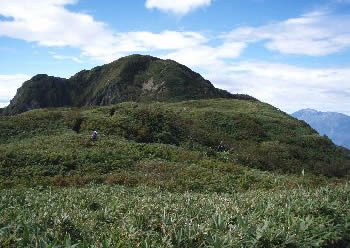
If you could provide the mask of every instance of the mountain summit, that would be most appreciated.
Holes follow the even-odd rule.
[[[54,77],[44,74],[40,74],[27,81],[17,90],[17,94],[11,101],[9,106],[2,111],[9,115],[21,113],[32,109],[52,107],[98,105],[105,105],[114,104],[127,101],[177,101],[195,99],[222,98],[231,98],[253,100],[255,99],[247,95],[232,94],[228,92],[214,87],[210,81],[206,80],[199,74],[193,71],[187,67],[171,60],[163,60],[152,56],[134,55],[130,55],[105,65],[96,67],[90,70],[84,70],[80,72],[68,79]]]

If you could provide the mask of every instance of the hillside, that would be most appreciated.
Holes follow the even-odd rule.
[[[333,140],[335,144],[346,147],[346,148],[350,149],[350,116],[345,115],[340,113],[332,112],[322,112],[311,109],[303,109],[292,114],[292,116],[300,120],[303,120],[309,124],[313,128],[318,131],[319,135],[326,135]]]
[[[174,103],[124,103],[103,107],[44,109],[30,111],[19,115],[0,117],[0,179],[2,186],[11,185],[15,182],[32,183],[34,178],[36,183],[59,180],[66,177],[81,176],[87,180],[114,181],[128,184],[130,179],[132,184],[164,184],[165,188],[201,189],[211,187],[225,191],[230,191],[237,180],[246,173],[246,168],[298,175],[304,170],[306,174],[333,176],[344,176],[349,174],[350,161],[346,151],[336,146],[327,138],[320,136],[306,124],[297,120],[269,105],[255,101],[219,99],[215,100],[196,100]],[[89,137],[92,129],[97,129],[101,136],[98,142],[90,142]],[[214,169],[218,174],[211,175]],[[199,177],[196,182],[195,175]]]
[[[131,55],[105,65],[96,67],[90,70],[84,70],[80,72],[68,79],[54,77],[43,74],[37,75],[23,84],[18,90],[16,95],[11,101],[9,106],[3,110],[3,113],[8,115],[21,113],[30,110],[39,108],[72,106],[79,107],[93,105],[106,105],[129,101],[145,102],[152,101],[174,101],[196,99],[219,98],[254,99],[250,96],[237,94],[233,95],[223,90],[217,89],[207,80],[197,73],[194,72],[185,66],[171,60],[162,60],[153,56]]]
[[[334,145],[328,138],[320,136],[304,122],[299,121],[267,104],[256,101],[229,99],[211,99],[166,103],[140,103],[130,102],[107,106],[92,106],[80,108],[55,108],[34,110],[12,116],[0,116],[0,217],[0,247],[86,247],[97,245],[101,247],[290,247],[348,247],[350,241],[348,237],[350,209],[348,203],[350,158],[346,151]],[[92,129],[98,129],[99,139],[95,142],[89,140]]]

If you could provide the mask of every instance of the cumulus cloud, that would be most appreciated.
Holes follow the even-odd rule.
[[[82,51],[82,55],[109,62],[126,54],[133,52],[149,52],[157,50],[173,50],[196,46],[208,40],[199,33],[193,32],[163,31],[159,33],[145,32],[147,31],[121,33],[110,30],[106,24],[95,20],[92,16],[82,13],[72,12],[64,7],[68,4],[74,4],[78,0],[37,0],[34,5],[31,0],[2,0],[0,3],[0,15],[6,17],[4,21],[0,21],[0,35],[23,40],[30,42],[35,42],[42,46],[55,47],[62,47],[66,46],[78,48]],[[56,56],[56,58],[63,59],[62,57]]]
[[[147,0],[145,4],[146,8],[151,9],[155,8],[166,12],[171,12],[177,15],[184,15],[195,9],[202,7],[209,7],[213,0],[160,0]]]
[[[23,82],[31,78],[30,77],[30,76],[22,74],[18,74],[14,75],[0,75],[0,107],[4,107],[8,105],[10,100],[15,94],[17,89],[21,86]]]
[[[57,60],[70,60],[80,64],[81,63],[83,63],[82,59],[78,57],[75,56],[65,55],[58,54],[55,52],[50,51],[49,53],[52,57],[53,58]]]
[[[335,16],[323,11],[313,12],[296,18],[292,18],[284,21],[261,26],[259,27],[241,27],[234,30],[231,33],[224,35],[227,40],[237,41],[241,42],[252,43],[264,41],[267,49],[285,54],[291,54],[313,56],[323,56],[338,52],[350,47],[350,34],[347,27],[350,25],[350,16]]]

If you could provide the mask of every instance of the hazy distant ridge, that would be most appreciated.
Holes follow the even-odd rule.
[[[310,109],[303,109],[292,114],[292,116],[300,120],[303,120],[319,132],[320,135],[326,135],[333,140],[335,144],[346,147],[350,149],[350,116],[343,114],[335,112],[321,112],[316,110]]]

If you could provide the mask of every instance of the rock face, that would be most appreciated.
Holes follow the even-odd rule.
[[[23,84],[21,88],[18,89],[16,94],[14,98],[10,101],[10,105],[2,111],[6,114],[15,114],[27,111],[32,109],[50,107],[57,107],[71,104],[70,94],[69,89],[69,81],[61,78],[51,77],[45,74],[40,74],[35,76],[31,79]]]
[[[84,70],[80,72],[68,79],[58,78],[45,75],[38,75],[27,81],[18,90],[16,95],[11,101],[9,106],[3,110],[3,113],[9,115],[21,113],[32,109],[52,107],[96,105],[106,105],[129,101],[177,101],[195,99],[220,98],[232,98],[248,100],[256,100],[248,95],[232,94],[226,91],[215,88],[210,81],[206,80],[199,74],[195,72],[183,65],[171,60],[162,60],[153,56],[131,55],[118,60],[106,65],[96,67],[91,70]]]
[[[335,144],[346,147],[346,148],[350,149],[350,116],[345,115],[340,113],[332,112],[321,112],[311,109],[303,109],[292,114],[292,116],[300,120],[304,120],[306,122],[312,127],[319,132],[320,135],[326,135],[333,140]]]

